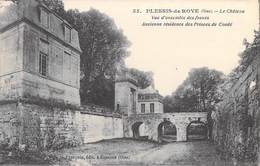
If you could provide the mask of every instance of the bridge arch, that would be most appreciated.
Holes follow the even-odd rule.
[[[170,142],[177,141],[177,126],[170,121],[166,120],[168,121],[164,121],[160,123],[159,124],[157,128],[158,138],[158,142]]]
[[[155,141],[162,141],[161,137],[164,124],[171,122],[173,125],[174,123],[174,129],[176,129],[176,132],[171,132],[175,134],[174,135],[169,133],[170,137],[176,136],[176,141],[187,141],[187,133],[190,140],[191,136],[191,135],[188,130],[188,134],[186,129],[190,130],[194,125],[193,124],[197,122],[202,123],[207,127],[207,134],[206,138],[208,137],[207,114],[208,113],[200,112],[186,112],[184,113],[165,113],[143,114],[132,114],[128,116],[124,117],[123,122],[124,127],[123,133],[124,131],[124,137],[128,138],[147,139]],[[144,135],[142,131],[142,130],[144,127]],[[163,134],[166,135],[167,137],[167,134]],[[204,137],[205,139],[205,134]]]
[[[187,126],[186,130],[187,134],[186,133],[187,139],[187,141],[196,140],[206,140],[208,135],[208,129],[207,124],[199,120],[195,120],[197,121],[191,121]]]
[[[146,124],[144,122],[140,121],[139,121],[137,122],[136,122],[132,125],[131,130],[132,128],[132,132],[133,138],[138,139],[139,139],[143,138],[148,137],[146,131]]]

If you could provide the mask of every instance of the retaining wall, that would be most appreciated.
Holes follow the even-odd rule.
[[[118,138],[123,136],[122,121],[121,117],[117,115],[101,112],[99,107],[94,108],[97,112],[89,112],[89,110],[82,108],[76,108],[60,105],[55,105],[48,103],[35,104],[30,102],[10,101],[0,103],[0,144],[8,144],[8,146],[15,145],[13,146],[26,145],[27,150],[55,149],[80,145],[80,144],[98,141],[104,139]]]
[[[245,71],[238,80],[231,88],[225,96],[223,101],[217,106],[217,111],[213,112],[212,117],[214,121],[213,128],[213,139],[223,153],[229,154],[228,156],[234,157],[239,160],[257,160],[260,155],[260,122],[259,93],[260,81],[259,83],[260,75],[260,59],[258,53],[252,61]]]

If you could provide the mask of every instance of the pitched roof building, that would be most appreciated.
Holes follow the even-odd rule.
[[[78,32],[65,20],[52,11],[42,3],[36,0],[21,0],[16,3],[10,2],[12,1],[1,2],[0,15],[0,100],[7,100],[21,98],[33,98],[52,99],[76,105],[80,105],[79,86],[80,88],[80,57],[81,51],[79,43]]]

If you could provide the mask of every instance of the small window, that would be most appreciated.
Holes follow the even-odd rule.
[[[70,27],[65,25],[64,27],[64,31],[65,41],[69,43],[71,42],[71,28]]]
[[[49,14],[45,9],[41,9],[40,18],[41,23],[44,27],[49,28]]]
[[[39,73],[44,76],[47,76],[47,72],[48,60],[48,56],[46,54],[42,53],[40,53],[39,60]]]
[[[151,103],[150,106],[150,113],[154,113],[154,103]]]
[[[141,104],[141,113],[145,113],[145,104]]]

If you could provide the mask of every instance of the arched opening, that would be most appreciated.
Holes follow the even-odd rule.
[[[175,142],[177,139],[177,130],[176,126],[171,122],[169,121],[165,121],[161,123],[160,123],[158,127],[158,141],[161,142]]]
[[[195,122],[191,122],[187,127],[187,139],[188,141],[195,140],[205,140],[207,139],[207,135],[208,131],[207,126],[205,123],[198,121],[193,121]]]
[[[147,139],[148,137],[146,131],[145,124],[142,122],[137,122],[132,125],[133,138],[138,139]]]

